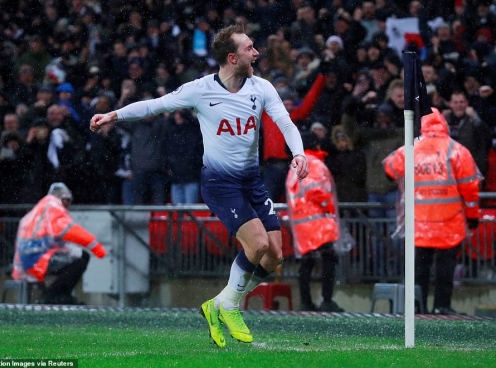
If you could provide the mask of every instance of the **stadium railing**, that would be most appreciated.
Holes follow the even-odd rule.
[[[211,213],[204,204],[188,206],[72,206],[70,212],[85,211],[107,211],[117,220],[117,226],[121,227],[120,236],[129,238],[148,250],[150,275],[174,278],[197,277],[224,278],[228,276],[231,264],[241,246],[235,238],[231,237],[215,215]],[[341,219],[348,227],[357,244],[350,251],[339,255],[340,260],[337,272],[337,280],[342,283],[379,282],[399,282],[403,281],[404,265],[404,245],[402,239],[391,239],[391,230],[395,228],[395,219],[377,218],[368,218],[367,211],[372,208],[385,207],[380,203],[340,203]],[[479,228],[470,232],[460,252],[457,281],[467,283],[496,283],[495,249],[496,245],[496,209],[483,209]],[[9,273],[13,258],[15,237],[19,220],[32,207],[24,205],[0,205],[0,272]],[[284,265],[281,277],[297,278],[299,262],[294,250],[291,231],[286,217],[287,209],[286,204],[276,204],[275,209],[280,215],[283,233],[283,241]],[[134,233],[121,215],[127,211],[140,212],[146,214],[148,232],[145,236]],[[481,198],[496,198],[492,193],[481,193]],[[125,244],[123,238],[117,244]],[[319,278],[319,273],[315,272],[315,278]]]

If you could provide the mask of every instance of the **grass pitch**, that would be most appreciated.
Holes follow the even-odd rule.
[[[232,367],[283,368],[347,367],[496,367],[496,322],[491,320],[416,320],[415,348],[404,349],[404,319],[400,317],[338,314],[258,313],[245,313],[245,319],[254,335],[254,342],[250,344],[239,343],[226,334],[227,348],[221,349],[215,346],[208,336],[207,324],[197,312],[189,309],[162,309],[150,310],[77,307],[44,308],[40,306],[19,307],[0,304],[0,360],[11,359],[78,359],[78,367]]]

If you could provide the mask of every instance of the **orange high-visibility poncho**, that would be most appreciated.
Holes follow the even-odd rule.
[[[482,177],[471,154],[466,147],[450,138],[448,125],[444,117],[437,109],[433,108],[434,113],[424,116],[421,121],[421,137],[414,145],[414,178],[415,246],[447,249],[456,246],[462,242],[467,233],[466,218],[479,219],[479,182]],[[404,146],[389,154],[383,162],[386,174],[404,184]],[[398,223],[400,227],[404,226],[404,211],[398,211]],[[404,185],[400,185],[401,193],[404,200]]]
[[[288,173],[286,183],[288,210],[289,218],[296,246],[300,254],[304,255],[319,248],[326,243],[333,242],[339,239],[339,220],[337,196],[332,175],[323,161],[324,151],[304,150],[309,167],[309,173],[306,178],[301,180],[296,177],[296,171],[292,166]]]
[[[56,251],[67,250],[66,242],[71,242],[79,245],[89,250],[99,258],[105,257],[106,252],[102,244],[97,241],[95,236],[74,222],[59,198],[53,195],[46,195],[20,221],[15,246],[14,265],[12,276],[15,280],[44,281],[50,259]]]

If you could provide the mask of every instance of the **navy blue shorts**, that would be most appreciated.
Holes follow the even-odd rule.
[[[269,197],[260,175],[258,171],[252,175],[242,180],[238,181],[220,176],[207,168],[203,167],[201,173],[201,192],[204,202],[226,227],[231,235],[235,235],[242,225],[252,219],[259,218],[267,231],[280,230],[279,220],[272,201]]]

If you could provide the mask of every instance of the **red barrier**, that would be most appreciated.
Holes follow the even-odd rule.
[[[465,250],[469,256],[473,259],[489,260],[495,256],[494,243],[496,240],[496,209],[481,209],[481,220],[477,229],[471,230],[465,246]],[[489,222],[482,221],[484,220],[489,220]]]

